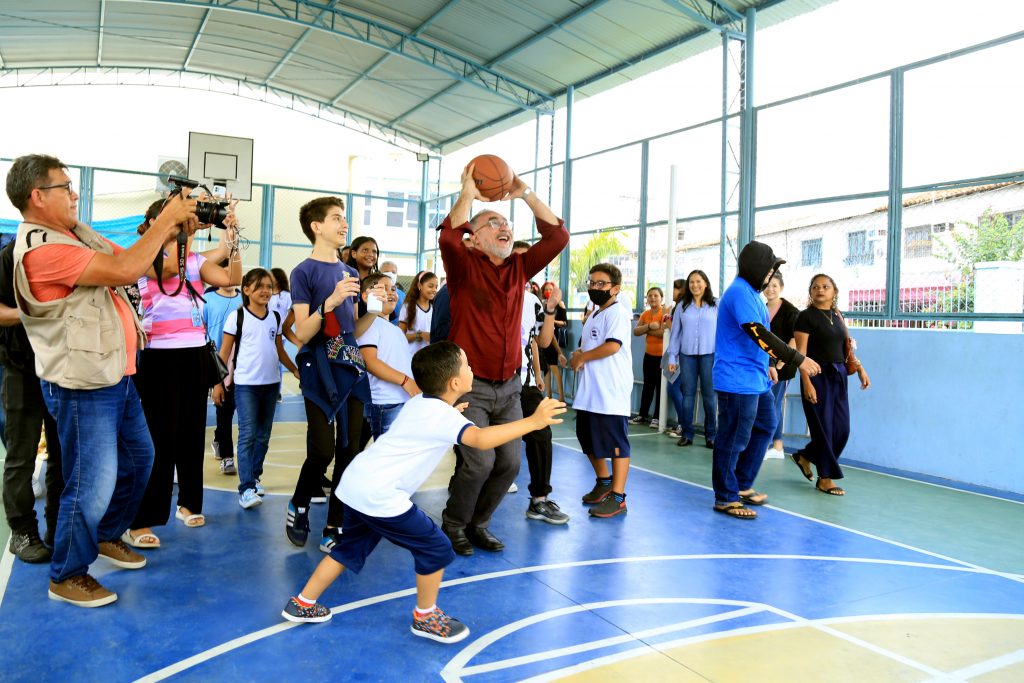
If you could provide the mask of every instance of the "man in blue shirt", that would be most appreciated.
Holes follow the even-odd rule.
[[[738,275],[719,301],[713,383],[718,396],[719,428],[714,448],[712,477],[715,496],[714,510],[738,519],[754,519],[757,513],[744,505],[764,505],[768,496],[753,489],[753,485],[777,423],[770,386],[777,381],[775,362],[793,363],[812,376],[821,371],[818,364],[799,353],[770,332],[767,308],[760,294],[776,270],[787,261],[776,257],[768,245],[753,240],[743,248],[738,260]]]

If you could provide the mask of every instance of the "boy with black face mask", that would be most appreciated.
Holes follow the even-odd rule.
[[[718,397],[718,431],[713,454],[713,487],[715,495],[714,510],[739,519],[754,519],[757,513],[744,505],[763,505],[769,496],[752,489],[767,447],[772,439],[778,418],[775,412],[771,387],[778,380],[773,363],[780,360],[799,367],[803,373],[816,374],[821,369],[813,360],[806,358],[770,332],[767,308],[760,294],[777,268],[786,261],[776,257],[768,245],[753,241],[743,248],[738,259],[738,275],[719,300],[718,309],[713,384]]]
[[[587,293],[596,308],[584,323],[579,349],[572,354],[570,365],[580,378],[573,406],[577,412],[576,431],[581,447],[590,460],[597,478],[594,488],[582,498],[583,504],[592,505],[589,515],[604,518],[626,513],[625,488],[630,460],[630,445],[628,439],[628,427],[633,379],[630,341],[632,312],[626,304],[617,301],[622,279],[620,270],[614,265],[603,263],[591,267]],[[606,457],[612,459],[611,473],[605,461]]]

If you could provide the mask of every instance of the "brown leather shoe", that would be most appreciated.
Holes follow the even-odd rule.
[[[140,569],[145,567],[147,560],[144,556],[134,551],[123,541],[119,539],[114,541],[105,541],[99,543],[99,555],[105,558],[117,567],[128,569]]]
[[[87,608],[93,608],[109,604],[117,600],[117,594],[106,589],[94,578],[87,574],[81,574],[67,579],[58,583],[51,580],[48,595],[50,599],[67,602],[74,605]]]

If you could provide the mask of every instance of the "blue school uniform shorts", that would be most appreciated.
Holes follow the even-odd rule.
[[[630,444],[628,438],[628,424],[626,416],[600,414],[581,410],[576,412],[576,435],[584,453],[595,458],[630,458]]]
[[[414,504],[409,510],[399,516],[382,518],[364,514],[343,504],[343,521],[341,539],[330,552],[330,557],[357,574],[362,568],[366,559],[383,537],[413,554],[416,574],[429,575],[449,565],[455,557],[450,541],[428,516]]]

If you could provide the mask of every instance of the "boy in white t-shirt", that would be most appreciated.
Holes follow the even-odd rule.
[[[633,381],[631,349],[631,309],[616,299],[621,287],[621,271],[612,264],[602,263],[591,267],[587,292],[596,309],[584,322],[579,349],[572,354],[570,365],[580,378],[573,406],[577,412],[576,431],[581,447],[590,460],[597,478],[594,488],[582,498],[584,504],[592,505],[589,515],[604,518],[626,513],[625,488],[630,460],[630,445],[628,439],[628,422]],[[612,459],[611,474],[606,463],[606,458]]]
[[[356,338],[369,374],[371,401],[364,405],[364,414],[369,424],[372,436],[376,440],[387,431],[408,399],[421,391],[411,376],[412,372],[411,365],[413,354],[405,335],[399,328],[389,322],[389,318],[397,303],[397,296],[395,284],[385,273],[375,273],[363,278],[361,285],[363,302],[369,302],[370,289],[380,284],[384,289],[386,300],[382,302],[382,310],[364,333]]]
[[[411,552],[415,563],[417,597],[411,627],[412,634],[444,643],[456,643],[467,637],[470,629],[435,606],[444,568],[455,559],[451,543],[437,525],[410,500],[454,442],[478,449],[489,449],[519,438],[524,434],[563,421],[554,417],[566,411],[563,403],[546,398],[529,418],[480,429],[460,414],[467,404],[454,405],[458,399],[472,390],[473,374],[464,352],[455,344],[444,340],[419,350],[412,359],[412,374],[424,393],[408,400],[389,431],[353,459],[344,472],[335,495],[344,501],[344,520],[340,539],[318,566],[298,596],[290,598],[281,616],[293,622],[323,622],[331,619],[332,611],[316,601],[347,567],[358,573],[382,537]]]

